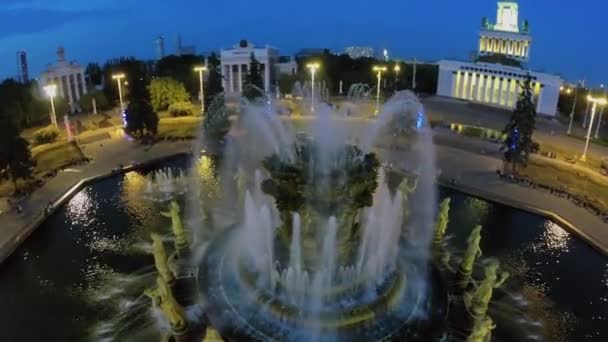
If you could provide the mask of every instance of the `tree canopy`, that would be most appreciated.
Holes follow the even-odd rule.
[[[88,83],[89,87],[94,87],[102,84],[103,80],[103,73],[101,68],[99,64],[97,63],[89,63],[85,69],[85,73]]]
[[[35,162],[32,158],[28,142],[20,136],[21,131],[18,124],[11,117],[11,113],[2,108],[0,111],[0,179],[9,179],[15,184],[15,190],[17,190],[17,179],[27,179],[32,178]]]
[[[528,74],[523,84],[523,88],[510,119],[503,132],[507,134],[503,143],[504,153],[504,159],[507,163],[511,163],[513,172],[516,172],[518,166],[526,166],[529,154],[534,151],[536,147],[532,137],[535,127],[536,110],[532,98],[531,76]]]
[[[111,107],[105,95],[102,91],[96,90],[91,90],[82,96],[79,100],[79,105],[82,110],[86,112],[93,112],[93,99],[95,99],[95,103],[97,110],[106,110]]]
[[[220,94],[224,91],[222,83],[221,67],[221,63],[219,58],[216,53],[212,53],[208,59],[208,71],[207,78],[205,84],[205,89],[204,93],[205,99],[205,108],[209,108],[213,100],[216,96]]]
[[[249,100],[253,100],[264,96],[264,84],[260,69],[260,64],[255,57],[254,53],[251,53],[250,63],[243,87],[243,96]]]
[[[189,98],[197,98],[200,90],[199,79],[198,75],[194,70],[195,67],[204,64],[204,57],[200,55],[182,55],[178,56],[174,55],[169,55],[158,61],[155,68],[155,77],[170,77],[183,84],[188,94]]]
[[[155,111],[160,111],[167,110],[170,105],[174,103],[189,101],[189,96],[183,84],[173,78],[167,77],[153,78],[148,87],[151,99],[151,103]]]
[[[129,84],[136,74],[138,79],[142,79],[146,80],[150,78],[150,74],[146,64],[142,61],[136,59],[132,57],[120,57],[120,58],[108,60],[104,65],[102,69],[103,75],[103,85],[104,83],[103,91],[110,105],[117,105],[119,102],[119,96],[116,81],[112,79],[112,75],[121,73],[125,74]],[[126,85],[122,88],[123,94],[123,99],[127,100],[130,87]]]
[[[130,90],[129,103],[126,112],[126,131],[131,134],[140,137],[146,134],[155,135],[157,132],[159,118],[151,103],[150,96],[147,86],[147,79],[141,74],[134,73],[129,75],[129,92]]]

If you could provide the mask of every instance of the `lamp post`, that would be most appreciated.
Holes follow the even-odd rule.
[[[118,89],[119,95],[120,106],[121,114],[124,110],[123,99],[122,94],[121,79],[125,78],[125,74],[123,73],[119,73],[121,74],[116,74],[112,75],[112,79],[116,80],[117,82]]]
[[[572,128],[575,112],[576,107],[578,98],[578,92],[581,84],[580,81],[577,85],[576,89],[573,91],[575,92],[574,99],[570,115],[570,119],[568,128],[567,133],[567,135],[571,135]]]
[[[604,110],[605,106],[602,106],[600,110],[598,121],[594,138],[597,139],[599,138],[599,133],[601,126]],[[604,85],[602,83],[600,86],[604,97],[606,96],[604,89]]]
[[[595,98],[588,94],[587,99],[588,103],[592,104],[591,114],[591,118],[588,129],[585,146],[584,149],[583,154],[580,159],[582,160],[580,161],[586,161],[586,156],[591,135],[594,117],[595,116],[596,108],[598,104],[603,107],[607,102],[606,98]]]
[[[315,104],[315,76],[316,72],[320,67],[319,63],[308,63],[307,66],[311,73],[311,111],[314,112]]]
[[[396,64],[393,69],[395,72],[395,91],[397,91],[398,86],[399,74],[401,69],[399,64]]]
[[[381,82],[382,72],[384,72],[387,70],[386,66],[374,66],[373,69],[377,74],[377,88],[376,103],[375,114],[377,115],[379,114],[380,98],[380,94]]]
[[[203,73],[208,70],[206,66],[196,66],[193,70],[199,73],[200,91],[201,110],[201,114],[205,112],[204,95]]]
[[[49,97],[51,105],[51,124],[55,126],[56,127],[58,126],[57,122],[55,109],[54,102],[54,98],[56,95],[57,89],[57,85],[55,84],[49,84],[43,87],[43,88],[47,96]]]

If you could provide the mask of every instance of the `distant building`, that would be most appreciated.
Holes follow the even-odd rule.
[[[528,31],[528,22],[524,21],[520,27],[518,23],[518,4],[514,1],[498,1],[497,24],[490,24],[488,20],[484,17],[479,37],[479,56],[492,55],[490,63],[486,58],[484,62],[468,62],[443,60],[438,62],[439,70],[437,94],[441,96],[451,97],[508,109],[513,109],[518,101],[522,83],[529,73],[532,78],[533,100],[536,106],[537,113],[552,116],[556,115],[560,87],[563,81],[559,76],[527,70],[517,64],[528,62],[531,43],[532,39]],[[506,60],[510,66],[499,64],[493,60],[505,63]]]
[[[295,58],[298,59],[305,59],[313,56],[320,55],[330,50],[323,48],[306,48],[299,51],[295,54]]]
[[[487,18],[483,18],[480,32],[479,33],[479,55],[496,54],[502,54],[524,63],[528,63],[532,38],[529,34],[529,26],[527,20],[523,21],[520,29],[518,21],[518,14],[519,10],[517,1],[498,1],[498,7],[496,24],[491,24]]]
[[[154,42],[156,57],[157,60],[163,59],[165,56],[164,42],[164,38],[162,36],[158,36],[154,41]]]
[[[295,57],[289,56],[280,56],[278,60],[277,67],[279,73],[282,74],[295,75],[298,71],[298,66]]]
[[[374,49],[370,47],[362,46],[351,46],[345,48],[345,52],[353,59],[362,58],[370,58],[374,57]]]
[[[27,59],[27,53],[24,51],[19,51],[17,52],[17,56],[18,80],[22,83],[28,83],[29,81],[29,75]]]
[[[190,45],[186,46],[182,45],[182,42],[181,37],[178,33],[176,44],[176,53],[178,56],[185,55],[194,55],[196,54],[196,50],[194,45]]]
[[[70,110],[73,112],[79,109],[78,102],[81,96],[87,93],[84,74],[85,68],[75,62],[68,62],[65,57],[65,51],[63,47],[59,47],[57,50],[57,62],[53,65],[48,65],[47,70],[40,74],[40,86],[43,87],[48,84],[57,84],[57,96],[64,98],[70,106]]]
[[[264,83],[264,91],[269,92],[276,83],[277,65],[279,57],[277,49],[268,46],[259,48],[247,41],[243,41],[239,44],[235,44],[232,49],[222,49],[220,53],[222,75],[224,84],[223,85],[225,92],[229,94],[241,94],[245,80],[250,64],[252,52],[256,59],[260,64],[260,70]]]

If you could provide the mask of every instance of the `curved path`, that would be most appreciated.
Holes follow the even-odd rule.
[[[598,217],[566,200],[540,191],[501,181],[496,175],[495,171],[502,167],[502,162],[497,155],[483,155],[493,149],[492,145],[473,139],[447,134],[437,133],[435,139],[438,167],[442,172],[441,180],[444,185],[474,196],[524,209],[550,218],[558,222],[565,228],[581,237],[602,253],[608,256],[608,225]],[[7,258],[12,252],[37,226],[44,218],[44,209],[50,201],[58,204],[69,195],[72,188],[83,180],[109,175],[119,164],[128,165],[148,162],[173,155],[186,152],[190,149],[191,142],[161,142],[149,148],[121,138],[103,141],[103,148],[98,142],[85,147],[85,152],[94,160],[89,164],[65,170],[49,180],[22,203],[25,212],[20,216],[14,211],[0,215],[0,263]],[[361,128],[354,124],[353,128],[356,132]],[[450,181],[453,177],[457,181],[454,186]]]

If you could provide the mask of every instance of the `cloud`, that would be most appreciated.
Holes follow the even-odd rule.
[[[32,9],[24,9],[16,9],[0,11],[0,16],[2,19],[0,22],[0,38],[3,38],[17,35],[41,32],[75,21],[86,18],[99,17],[104,17],[116,12],[112,10],[82,10],[78,11],[72,10]],[[22,0],[10,0],[8,1],[18,2]]]

